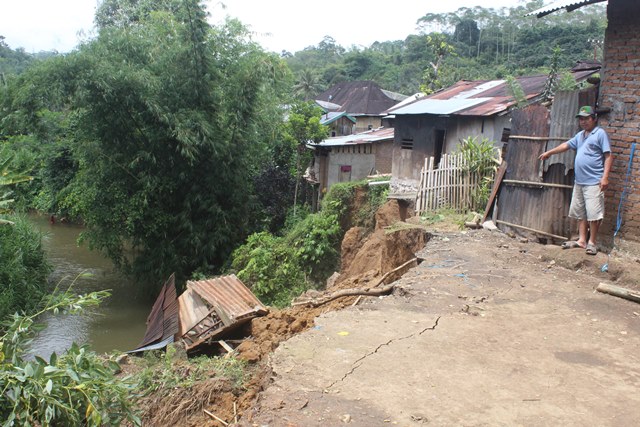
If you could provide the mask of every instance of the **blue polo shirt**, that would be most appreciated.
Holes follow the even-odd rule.
[[[610,144],[608,136],[602,128],[596,126],[586,138],[584,137],[585,131],[578,132],[572,139],[567,142],[571,149],[576,150],[576,154],[574,166],[575,172],[575,183],[581,185],[598,185],[604,173],[604,153],[610,153]]]

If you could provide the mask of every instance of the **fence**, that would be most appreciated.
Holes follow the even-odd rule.
[[[416,202],[416,210],[418,214],[444,208],[450,208],[461,213],[478,207],[474,206],[478,201],[478,191],[484,177],[477,173],[471,173],[468,169],[464,155],[462,153],[453,155],[443,154],[437,166],[434,157],[425,158],[424,166],[421,171],[421,175]]]

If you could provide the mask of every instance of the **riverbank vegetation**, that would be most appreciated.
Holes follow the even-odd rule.
[[[48,360],[38,357],[27,357],[30,342],[39,329],[36,320],[45,313],[67,313],[76,314],[99,304],[108,294],[103,291],[80,296],[69,293],[55,291],[45,301],[41,308],[28,314],[15,314],[3,325],[4,334],[0,335],[0,417],[3,421],[3,426],[56,426],[60,425],[117,426],[127,419],[136,426],[141,424],[133,409],[134,383],[127,378],[116,378],[115,374],[120,370],[118,364],[100,357],[87,347],[74,344],[61,356],[53,353]]]

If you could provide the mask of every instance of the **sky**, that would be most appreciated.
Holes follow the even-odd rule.
[[[427,13],[453,12],[459,8],[477,6],[498,8],[516,6],[520,0],[401,0],[387,1],[355,0],[323,0],[312,2],[301,0],[207,0],[211,24],[217,24],[227,16],[238,19],[250,28],[254,39],[267,50],[279,53],[284,50],[292,53],[317,44],[326,36],[332,36],[338,44],[347,48],[353,46],[369,47],[375,41],[404,40],[408,35],[417,33],[416,21]],[[30,53],[54,50],[61,52],[71,51],[81,40],[91,37],[94,13],[98,0],[0,0],[0,35],[5,36],[5,42],[14,49],[21,47]]]

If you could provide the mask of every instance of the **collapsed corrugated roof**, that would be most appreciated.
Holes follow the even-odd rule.
[[[147,328],[141,343],[135,351],[144,351],[145,348],[160,342],[169,342],[178,331],[179,324],[178,315],[178,305],[175,284],[175,276],[173,273],[164,284],[157,298],[147,319]]]
[[[235,275],[226,276],[198,281],[188,281],[186,291],[176,299],[174,274],[172,275],[163,287],[151,311],[145,336],[141,344],[134,352],[161,348],[174,341],[182,340],[188,350],[221,337],[228,332],[255,317],[267,314],[268,310]]]
[[[572,11],[587,5],[604,2],[608,0],[556,0],[538,9],[526,14],[525,16],[536,16],[540,18],[559,10],[564,9],[568,12]]]
[[[478,81],[460,81],[449,87],[429,96],[418,99],[410,103],[399,104],[389,109],[386,113],[394,115],[408,115],[423,114],[473,116],[489,116],[503,112],[514,106],[516,102],[510,92],[509,86],[505,80],[482,80]],[[531,76],[518,77],[517,80],[525,95],[525,99],[529,101],[534,99],[541,95],[544,90],[548,75],[535,75]],[[585,70],[575,71],[571,73],[577,82],[581,81],[598,71],[598,67]]]
[[[316,97],[316,101],[322,106],[321,102],[336,104],[340,106],[337,111],[341,111],[346,112],[353,116],[370,115],[379,115],[380,114],[407,96],[383,90],[378,84],[372,81],[340,82]]]
[[[362,144],[370,144],[376,142],[388,140],[393,140],[394,136],[394,128],[386,128],[383,127],[367,131],[360,133],[336,137],[328,138],[317,144],[307,144],[307,147],[312,149],[315,147],[323,147],[340,146]]]

